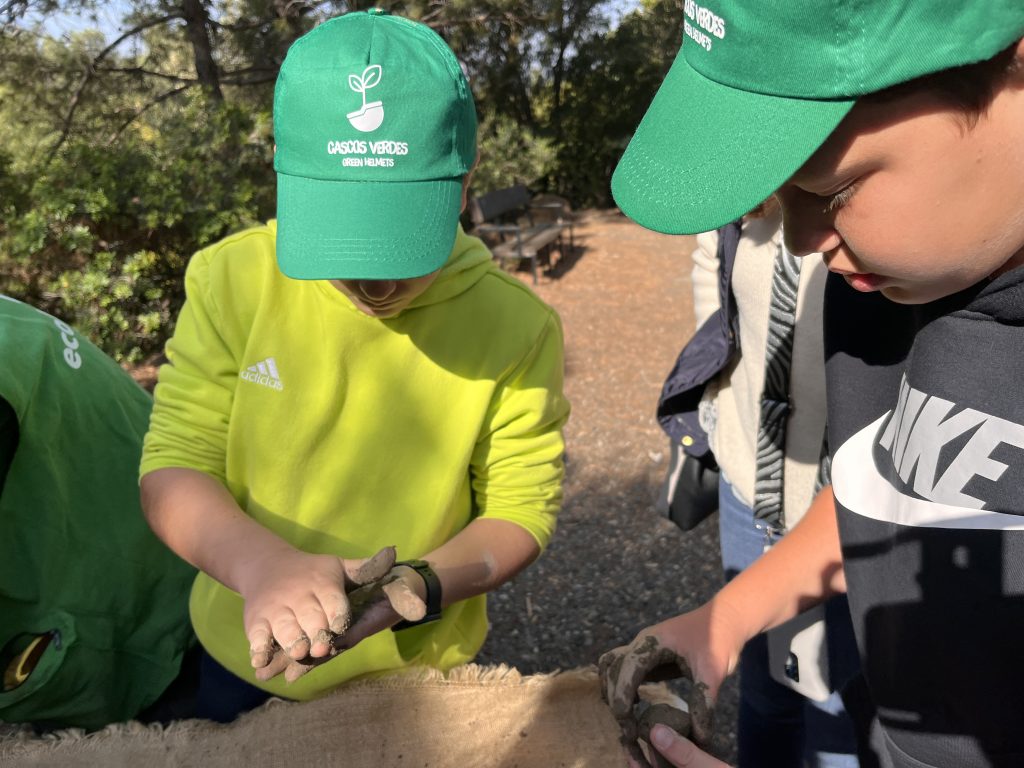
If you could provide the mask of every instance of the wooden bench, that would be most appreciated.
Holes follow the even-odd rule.
[[[471,200],[469,210],[475,233],[497,235],[497,241],[490,250],[502,266],[506,260],[515,259],[519,263],[529,259],[534,284],[537,284],[537,264],[539,256],[554,243],[558,242],[560,250],[564,252],[563,235],[568,230],[571,248],[575,247],[571,210],[566,202],[552,196],[535,199],[524,185],[517,186],[497,190]]]

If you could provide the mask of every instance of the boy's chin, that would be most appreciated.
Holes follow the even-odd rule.
[[[359,310],[368,316],[378,319],[389,319],[395,317],[405,308],[404,305],[392,308],[385,308],[377,309],[360,304],[356,304]]]
[[[906,285],[891,285],[879,288],[879,293],[887,299],[895,303],[906,305],[917,305],[929,303],[952,295],[966,289],[970,285],[956,285],[942,286],[928,285],[924,286]]]

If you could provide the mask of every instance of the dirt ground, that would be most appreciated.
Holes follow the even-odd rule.
[[[690,273],[694,238],[666,236],[645,230],[615,211],[583,212],[576,228],[576,249],[541,277],[535,291],[558,311],[564,324],[566,348],[566,390],[573,409],[566,431],[568,461],[564,504],[554,541],[540,560],[489,599],[492,630],[479,661],[511,663],[525,673],[592,664],[603,651],[631,640],[641,628],[697,606],[721,586],[716,515],[686,535],[655,513],[654,503],[666,467],[668,442],[653,416],[662,383],[683,344],[693,331]],[[725,759],[734,757],[736,693],[732,682],[723,690],[718,707],[718,752]],[[520,270],[516,275],[531,285],[530,273]]]

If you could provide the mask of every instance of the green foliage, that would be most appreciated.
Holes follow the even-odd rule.
[[[481,161],[473,185],[476,194],[518,183],[564,195],[577,207],[608,204],[611,172],[679,47],[683,0],[645,0],[609,32],[610,9],[622,9],[622,0],[332,0],[323,3],[279,0],[123,0],[119,46],[92,27],[104,5],[91,0],[19,0],[0,11],[0,290],[56,314],[81,328],[117,359],[135,361],[162,349],[183,300],[182,273],[191,253],[233,231],[273,216],[275,186],[270,115],[274,79],[290,44],[324,17],[376,5],[429,24],[447,40],[468,71],[480,114]],[[79,20],[67,34],[55,38],[39,25],[47,13]]]
[[[561,139],[551,173],[559,192],[578,205],[610,206],[610,178],[614,168],[678,51],[682,24],[681,2],[647,2],[644,7],[626,16],[616,30],[606,35],[595,35],[581,46],[570,67],[566,92],[561,112]]]
[[[519,127],[509,116],[496,115],[480,123],[479,140],[480,161],[473,179],[473,194],[478,195],[516,184],[524,184],[531,186],[546,175],[555,157],[555,149],[551,140],[537,135],[531,130]]]
[[[253,118],[235,106],[209,103],[197,92],[183,107],[160,118],[160,131],[134,130],[107,147],[79,140],[71,141],[34,181],[0,174],[0,189],[5,183],[23,191],[18,202],[7,205],[0,227],[0,289],[67,320],[80,328],[118,360],[136,361],[162,348],[182,301],[182,274],[191,252],[231,232],[272,215],[274,182],[271,164],[272,143]]]

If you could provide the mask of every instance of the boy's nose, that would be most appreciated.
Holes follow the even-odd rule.
[[[781,206],[783,221],[783,233],[787,249],[794,255],[800,257],[815,253],[826,253],[839,247],[843,240],[834,227],[834,215],[825,209],[826,202],[822,197],[798,190],[779,190],[776,194]]]
[[[393,280],[366,280],[359,283],[360,290],[365,297],[373,301],[383,301],[392,295],[395,291],[397,286],[397,282]]]

